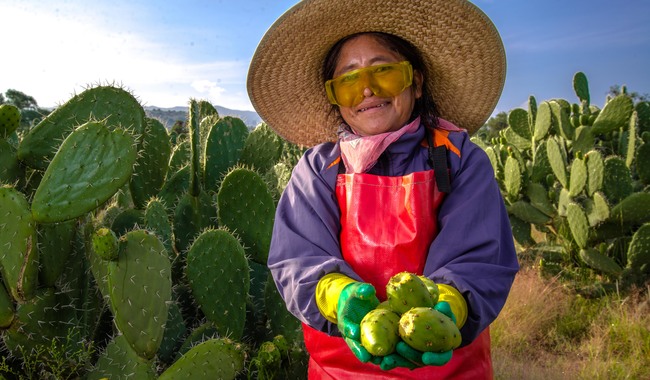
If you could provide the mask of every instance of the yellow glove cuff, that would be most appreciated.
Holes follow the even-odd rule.
[[[440,293],[438,301],[446,301],[450,305],[451,309],[454,314],[456,318],[456,324],[459,329],[465,324],[467,317],[468,311],[466,302],[464,298],[457,289],[451,286],[444,284],[437,284]]]
[[[322,315],[329,321],[336,324],[337,322],[337,306],[340,294],[345,286],[358,281],[356,281],[340,273],[330,273],[321,278],[317,284],[315,296],[317,305]]]

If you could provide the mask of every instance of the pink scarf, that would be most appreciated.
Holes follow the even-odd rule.
[[[347,174],[354,173],[363,173],[372,168],[386,148],[406,133],[412,133],[416,132],[420,124],[420,117],[417,117],[415,120],[396,131],[367,136],[361,136],[357,134],[346,124],[340,124],[338,132],[342,158],[345,165]],[[439,118],[437,128],[452,131],[460,131],[462,130],[449,121]]]
[[[420,124],[420,117],[396,131],[383,133],[375,135],[363,136],[357,135],[347,124],[340,124],[338,132],[342,158],[345,165],[347,174],[354,173],[363,173],[372,168],[380,156],[388,146],[397,140],[406,133],[412,133],[416,131]]]

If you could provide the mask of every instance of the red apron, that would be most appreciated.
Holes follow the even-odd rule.
[[[385,285],[394,274],[404,271],[422,274],[430,245],[437,234],[437,210],[445,194],[438,191],[433,169],[400,177],[379,176],[367,174],[339,174],[337,178],[336,193],[340,208],[342,229],[340,239],[343,258],[364,281],[373,284],[381,301],[385,300]],[[492,379],[492,366],[490,352],[490,340],[488,328],[482,332],[474,342],[453,352],[452,360],[444,366],[438,367],[429,366],[410,370],[402,367],[383,372],[378,365],[359,362],[341,337],[333,337],[303,324],[305,344],[310,356],[308,373],[310,379],[360,380],[369,378],[376,379]]]

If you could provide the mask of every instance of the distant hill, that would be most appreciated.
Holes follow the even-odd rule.
[[[145,112],[148,117],[155,118],[161,121],[166,128],[169,129],[174,125],[176,121],[180,120],[184,122],[187,121],[188,106],[176,106],[178,107],[165,108],[153,106],[144,106]],[[241,119],[249,129],[255,128],[261,121],[261,119],[257,113],[249,111],[234,110],[219,106],[215,106],[216,109],[220,116],[228,116],[237,117]]]

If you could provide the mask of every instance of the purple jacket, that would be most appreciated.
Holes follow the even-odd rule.
[[[464,345],[469,343],[494,320],[504,305],[515,275],[519,269],[508,216],[489,159],[482,149],[470,141],[466,132],[450,132],[448,137],[452,144],[460,150],[462,156],[447,151],[452,189],[441,204],[438,217],[439,233],[431,245],[423,273],[435,282],[451,285],[460,291],[466,299],[468,307],[468,319],[461,330]],[[337,272],[362,281],[342,258],[339,242],[340,214],[335,192],[335,187],[338,165],[329,166],[341,155],[338,144],[329,142],[317,145],[306,152],[294,169],[291,179],[278,204],[268,261],[276,285],[290,312],[303,322],[316,329],[338,336],[337,326],[326,320],[319,312],[314,295],[317,283],[325,274]],[[424,129],[422,125],[415,133],[405,135],[388,147],[378,162],[368,173],[387,176],[400,176],[431,169],[427,163],[427,149],[420,144],[424,137]]]

